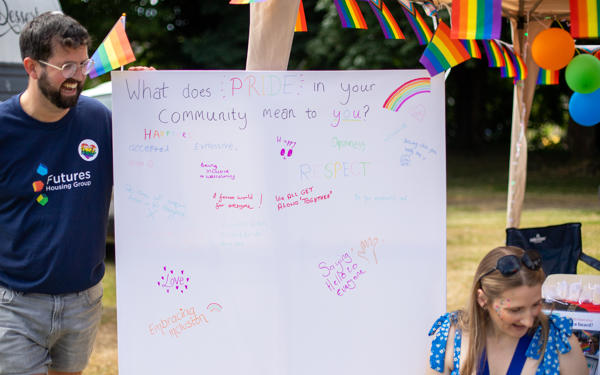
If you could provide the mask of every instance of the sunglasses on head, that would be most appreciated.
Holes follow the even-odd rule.
[[[531,270],[536,271],[540,269],[542,264],[542,259],[539,253],[534,250],[529,250],[524,253],[524,255],[520,258],[515,255],[507,255],[498,259],[496,267],[488,271],[479,277],[479,282],[481,282],[482,278],[492,273],[497,270],[504,276],[507,277],[513,275],[521,269],[521,263]]]

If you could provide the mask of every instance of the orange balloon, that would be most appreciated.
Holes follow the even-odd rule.
[[[549,28],[539,33],[533,41],[531,48],[533,60],[542,68],[548,70],[559,70],[567,66],[574,56],[575,50],[575,42],[568,32],[560,28]]]

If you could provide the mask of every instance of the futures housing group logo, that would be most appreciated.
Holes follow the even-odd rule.
[[[48,196],[45,193],[52,191],[68,191],[72,189],[84,188],[92,185],[92,172],[88,170],[71,171],[67,172],[59,171],[53,171],[50,174],[48,168],[45,164],[40,163],[35,171],[37,175],[32,183],[33,191],[40,194],[34,198],[41,206],[45,206],[49,200]],[[98,156],[99,152],[99,148],[96,142],[90,139],[85,139],[78,144],[77,150],[78,154],[84,161],[89,162],[95,160]]]

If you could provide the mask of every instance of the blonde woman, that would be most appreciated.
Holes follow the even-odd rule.
[[[516,247],[507,246],[493,249],[480,262],[474,278],[467,310],[445,314],[436,321],[430,332],[430,336],[435,334],[430,351],[430,367],[426,374],[477,375],[557,374],[578,375],[587,375],[589,371],[578,341],[571,331],[572,323],[570,319],[542,313],[542,301],[541,290],[545,277],[539,254],[534,251],[525,251]]]

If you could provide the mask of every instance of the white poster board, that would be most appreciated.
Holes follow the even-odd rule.
[[[58,0],[0,0],[0,63],[22,63],[19,45],[19,38],[21,31],[30,20],[47,11],[61,10]]]
[[[115,204],[119,375],[175,373],[279,375],[374,374],[416,374],[424,372],[428,350],[427,329],[445,309],[445,129],[443,76],[430,79],[425,69],[400,71],[279,72],[197,71],[113,72],[113,133],[115,172]]]

